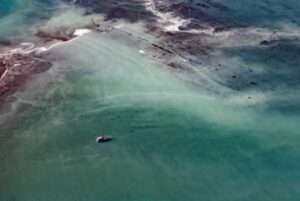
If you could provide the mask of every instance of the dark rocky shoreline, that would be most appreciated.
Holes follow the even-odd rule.
[[[47,70],[51,67],[51,63],[43,58],[43,57],[34,53],[27,54],[17,53],[11,53],[4,55],[0,56],[0,99],[3,99],[9,95],[10,95],[17,91],[31,75],[43,72]]]
[[[240,26],[223,22],[208,15],[203,9],[216,9],[220,11],[227,12],[229,8],[220,3],[216,3],[212,1],[203,1],[203,3],[196,3],[192,1],[184,1],[155,0],[151,1],[159,13],[171,13],[187,21],[187,23],[178,27],[178,31],[171,31],[165,30],[162,24],[159,24],[159,17],[145,6],[150,1],[142,0],[120,0],[106,1],[90,0],[86,1],[80,0],[75,1],[67,0],[63,0],[68,3],[74,3],[78,6],[86,9],[85,15],[100,14],[104,15],[105,19],[108,23],[112,23],[116,20],[124,20],[131,23],[142,21],[146,27],[146,31],[158,38],[160,43],[153,43],[150,48],[159,54],[158,57],[170,67],[176,69],[184,69],[184,65],[172,61],[168,62],[172,57],[186,55],[193,57],[200,57],[209,55],[210,51],[216,49],[221,42],[224,42],[222,37],[215,38]],[[0,58],[0,77],[2,77],[0,81],[0,97],[4,97],[15,92],[20,85],[33,73],[42,72],[46,70],[51,66],[51,62],[47,61],[43,57],[33,52],[29,54],[16,53],[12,54],[3,54]],[[43,30],[39,30],[34,34],[40,41],[40,46],[46,46],[51,43],[68,41],[74,38],[74,29],[65,28],[54,32],[48,32]],[[276,44],[280,39],[271,39],[262,37],[258,45],[263,48]],[[97,22],[91,21],[91,23],[85,27],[80,27],[100,31],[104,28]],[[17,45],[10,41],[1,40],[0,43],[0,51],[2,46],[7,49],[11,47],[15,48]],[[205,31],[211,29],[213,33],[206,33]],[[236,34],[238,36],[246,33],[241,32]],[[231,79],[236,80],[235,76]]]
[[[65,27],[65,28],[51,32],[40,29],[36,31],[35,35],[37,42],[37,47],[30,47],[22,46],[22,43],[17,44],[12,41],[8,40],[4,40],[0,41],[0,102],[6,99],[10,95],[16,92],[19,88],[23,86],[25,82],[29,79],[31,75],[44,72],[48,70],[52,65],[51,61],[44,55],[43,51],[53,44],[70,41],[76,37],[74,28]],[[90,24],[79,28],[102,31],[106,28],[101,27],[93,21],[91,21]],[[31,44],[34,46],[36,44]]]
[[[5,42],[1,43],[3,49],[5,48],[0,55],[0,101],[3,101],[8,96],[16,92],[32,75],[44,72],[48,70],[52,65],[50,61],[44,57],[43,53],[39,53],[39,47],[35,48],[27,49],[19,45],[12,44],[12,42]],[[61,30],[54,33],[38,30],[35,35],[40,41],[38,45],[42,47],[46,47],[54,43],[61,42],[65,42],[70,40],[74,38],[74,30]]]

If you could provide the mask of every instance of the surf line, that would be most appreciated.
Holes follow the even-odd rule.
[[[73,42],[77,40],[81,37],[93,31],[90,29],[76,29],[73,33],[70,39],[70,40],[65,41],[61,41],[55,42],[47,47],[48,46],[36,47],[35,48],[35,44],[26,42],[21,43],[20,46],[14,49],[8,50],[7,52],[0,54],[0,63],[2,60],[5,69],[0,76],[0,85],[2,82],[10,72],[12,68],[17,67],[21,65],[17,59],[18,62],[14,62],[14,59],[20,55],[32,57],[32,60],[37,60],[39,55],[40,55],[45,52],[49,51],[54,48],[69,43]],[[7,63],[10,60],[12,60],[11,64]]]
[[[36,48],[32,51],[38,54],[48,51],[56,47],[69,43],[73,42],[77,40],[81,37],[84,36],[84,35],[92,32],[92,30],[88,29],[76,29],[73,34],[73,38],[71,38],[71,39],[67,41],[63,41],[57,42],[53,44],[48,47],[42,47]]]
[[[71,38],[67,41],[59,41],[52,44],[48,46],[37,47],[36,48],[34,44],[25,42],[20,44],[21,47],[16,48],[11,50],[8,50],[7,52],[0,54],[0,57],[7,56],[15,54],[22,54],[26,55],[35,53],[38,54],[48,51],[52,49],[61,45],[62,45],[73,42],[86,34],[90,33],[93,31],[90,29],[76,29],[73,33]]]

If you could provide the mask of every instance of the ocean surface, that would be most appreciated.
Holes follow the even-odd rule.
[[[35,75],[16,93],[10,97],[1,110],[0,121],[0,201],[202,201],[295,201],[300,199],[300,97],[299,93],[300,79],[300,43],[296,40],[281,40],[272,47],[242,46],[222,47],[211,50],[210,54],[196,59],[190,66],[193,73],[171,69],[146,53],[141,55],[140,50],[150,46],[156,39],[136,24],[106,33],[89,33],[71,42],[52,48],[46,56],[53,61],[53,66],[48,71]],[[33,34],[37,27],[52,29],[83,24],[89,19],[79,9],[59,1],[31,0],[0,0],[0,39],[6,39],[31,42],[36,40]],[[300,2],[295,0],[211,1],[199,0],[193,2],[211,5],[204,11],[216,22],[238,27],[277,29],[294,32],[298,31]],[[114,136],[114,141],[104,144],[95,144],[95,138],[103,134]]]

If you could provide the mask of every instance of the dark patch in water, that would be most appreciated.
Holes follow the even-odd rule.
[[[154,15],[145,8],[144,3],[143,1],[129,0],[117,0],[103,1],[95,0],[83,1],[79,0],[74,4],[88,8],[89,12],[86,14],[93,13],[105,14],[107,20],[112,20],[123,19],[131,22],[144,21],[153,21],[155,17]],[[71,0],[65,0],[63,1],[70,2],[74,2]]]
[[[238,88],[241,90],[247,90],[251,88],[264,91],[279,88],[295,88],[300,87],[300,83],[299,79],[300,73],[300,67],[299,69],[300,60],[299,56],[300,52],[300,47],[298,43],[292,42],[283,41],[274,43],[270,46],[265,46],[262,48],[253,47],[245,48],[237,48],[227,49],[223,52],[229,57],[234,56],[241,58],[245,65],[247,65],[249,69],[243,68],[242,67],[236,72],[234,76],[230,75],[231,76],[224,80],[228,80],[224,84],[235,89]],[[264,68],[260,70],[255,68]],[[237,76],[239,78],[237,82]]]

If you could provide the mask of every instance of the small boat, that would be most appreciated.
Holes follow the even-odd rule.
[[[99,136],[96,138],[96,142],[98,143],[102,143],[110,141],[113,139],[111,136]]]

